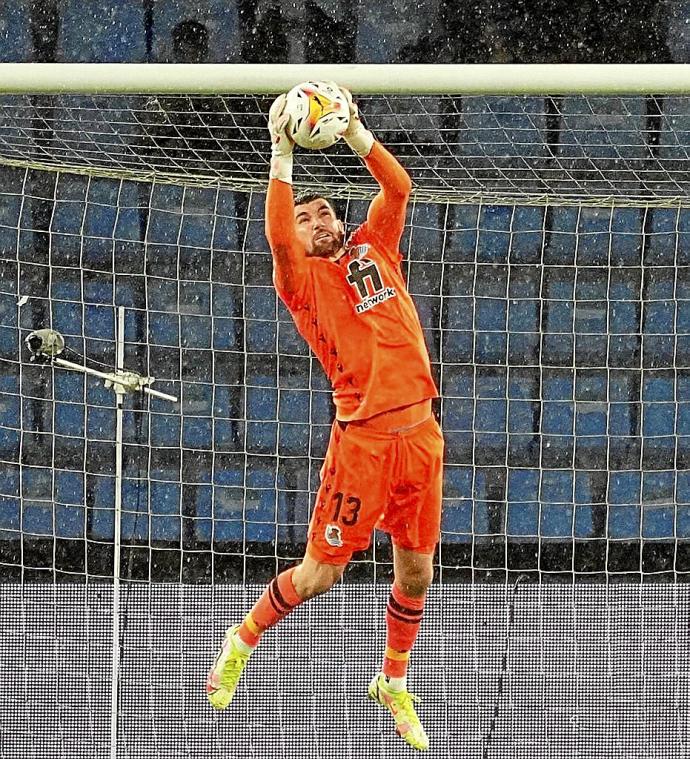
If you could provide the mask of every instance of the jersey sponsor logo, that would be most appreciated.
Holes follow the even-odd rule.
[[[325,531],[325,539],[327,543],[331,546],[336,547],[342,547],[343,544],[341,530],[339,526],[332,524],[327,524]]]
[[[384,285],[376,262],[370,259],[363,258],[351,260],[348,265],[348,275],[345,280],[357,290],[360,301],[355,307],[356,312],[360,314],[397,295],[395,288]]]

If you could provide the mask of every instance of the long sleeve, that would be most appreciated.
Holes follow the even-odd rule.
[[[297,292],[306,267],[306,255],[297,237],[294,218],[294,201],[292,185],[277,179],[270,179],[268,188],[265,211],[265,232],[273,256],[274,266],[274,282],[281,295],[289,296]]]
[[[371,151],[365,159],[366,167],[379,185],[381,189],[370,205],[367,217],[367,224],[369,228],[389,251],[397,251],[404,227],[407,205],[412,185],[409,175],[393,155],[380,142],[375,142]]]

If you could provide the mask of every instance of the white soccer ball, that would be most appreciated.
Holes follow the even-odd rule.
[[[297,145],[308,149],[317,150],[329,147],[339,140],[349,125],[349,106],[347,100],[336,84],[328,82],[306,82],[293,87],[287,94],[286,111],[290,117],[287,127],[287,132]]]

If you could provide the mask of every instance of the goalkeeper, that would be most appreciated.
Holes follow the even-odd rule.
[[[300,564],[275,577],[240,625],[229,628],[206,683],[208,700],[220,710],[232,700],[240,675],[262,635],[303,602],[330,589],[341,576],[353,553],[368,548],[374,527],[387,531],[393,540],[394,578],[386,610],[387,637],[381,672],[375,675],[368,687],[369,696],[392,713],[398,734],[415,749],[426,750],[430,744],[414,708],[418,699],[407,691],[406,676],[409,657],[422,620],[426,594],[433,575],[432,559],[440,533],[443,439],[430,404],[437,393],[418,315],[403,278],[399,248],[411,186],[409,175],[363,124],[348,92],[350,124],[343,138],[362,159],[381,188],[369,207],[366,221],[345,241],[343,224],[327,199],[316,193],[293,198],[292,179],[293,143],[286,133],[285,94],[276,99],[269,113],[272,152],[266,208],[266,233],[273,256],[275,288],[290,312],[298,329],[320,361],[333,386],[336,413],[309,529],[306,553]]]

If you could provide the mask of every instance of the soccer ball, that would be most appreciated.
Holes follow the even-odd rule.
[[[349,106],[347,100],[341,91],[334,83],[324,82],[306,82],[292,88],[287,94],[286,111],[290,118],[286,129],[288,134],[298,146],[309,149],[317,150],[329,147],[339,140],[349,125]]]

